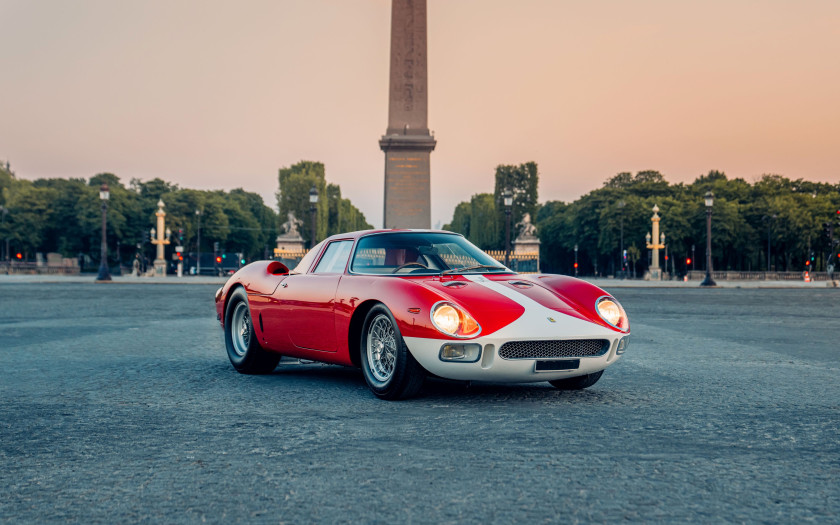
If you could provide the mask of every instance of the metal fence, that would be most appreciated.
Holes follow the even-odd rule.
[[[534,273],[539,273],[539,253],[535,252],[517,253],[511,252],[509,258],[509,268],[517,272],[525,274]],[[503,264],[505,260],[505,250],[487,250],[486,253]]]
[[[748,281],[752,280],[785,281],[804,281],[806,272],[752,272],[730,271],[711,271],[713,280],[744,280]],[[813,281],[827,281],[831,280],[826,272],[809,272],[809,278]],[[689,280],[701,280],[705,278],[705,271],[689,271],[687,274]],[[836,279],[839,275],[835,272],[834,276]]]
[[[290,269],[294,269],[302,259],[306,255],[307,251],[290,251],[274,249],[273,260],[276,260],[282,263]]]
[[[80,269],[78,266],[57,265],[48,265],[30,262],[5,261],[7,262],[0,262],[0,273],[9,274],[49,275],[80,275]]]

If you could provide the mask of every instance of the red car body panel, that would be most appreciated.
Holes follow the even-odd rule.
[[[383,303],[391,312],[403,337],[456,339],[443,334],[433,326],[430,316],[431,306],[440,301],[451,301],[467,311],[481,326],[480,336],[489,335],[515,321],[525,310],[520,304],[486,287],[477,285],[461,275],[360,275],[348,273],[311,273],[330,242],[350,239],[357,241],[361,236],[381,231],[367,231],[337,236],[324,242],[317,257],[305,273],[291,273],[278,261],[259,261],[242,268],[216,293],[216,307],[219,320],[224,325],[225,306],[232,290],[241,285],[248,295],[255,334],[264,348],[289,356],[345,365],[354,365],[351,355],[355,342],[350,341],[351,324],[360,307],[368,307],[372,302]],[[530,299],[561,314],[588,321],[622,332],[604,321],[593,309],[597,299],[605,295],[604,291],[584,281],[560,275],[524,275],[505,273],[483,275],[488,279],[513,289]]]

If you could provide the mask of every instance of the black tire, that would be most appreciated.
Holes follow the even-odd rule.
[[[372,392],[381,399],[392,400],[406,399],[417,394],[422,386],[425,376],[425,371],[414,358],[406,346],[393,316],[386,306],[377,303],[367,314],[362,329],[360,345],[360,363],[366,383]]]
[[[226,308],[224,330],[227,353],[233,367],[239,372],[245,374],[265,374],[270,373],[275,369],[281,358],[279,354],[268,351],[261,347],[258,341],[252,325],[249,305],[246,292],[241,288],[237,288],[231,295]]]
[[[578,390],[587,388],[595,384],[599,380],[603,373],[603,370],[591,374],[565,379],[561,379],[550,381],[548,382],[556,388],[562,390]]]

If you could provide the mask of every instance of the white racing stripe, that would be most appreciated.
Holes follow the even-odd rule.
[[[567,337],[584,337],[596,335],[610,337],[617,335],[610,330],[597,324],[574,317],[557,310],[550,309],[523,294],[501,284],[493,281],[481,275],[464,275],[463,277],[477,285],[483,286],[515,302],[524,308],[525,312],[520,318],[493,334],[494,338],[509,336],[522,340],[523,335],[532,336],[536,339],[555,337],[561,334]]]
[[[524,307],[528,313],[529,309],[535,313],[543,313],[548,316],[561,312],[548,308],[534,300],[519,292],[501,284],[486,278],[482,275],[464,275],[465,278],[479,285],[483,286],[492,290]]]

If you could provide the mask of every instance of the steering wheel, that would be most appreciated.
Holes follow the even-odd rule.
[[[429,267],[421,263],[417,262],[411,262],[404,264],[394,269],[392,273],[396,273],[402,269],[405,268],[413,266],[417,266],[424,269],[429,269]]]

